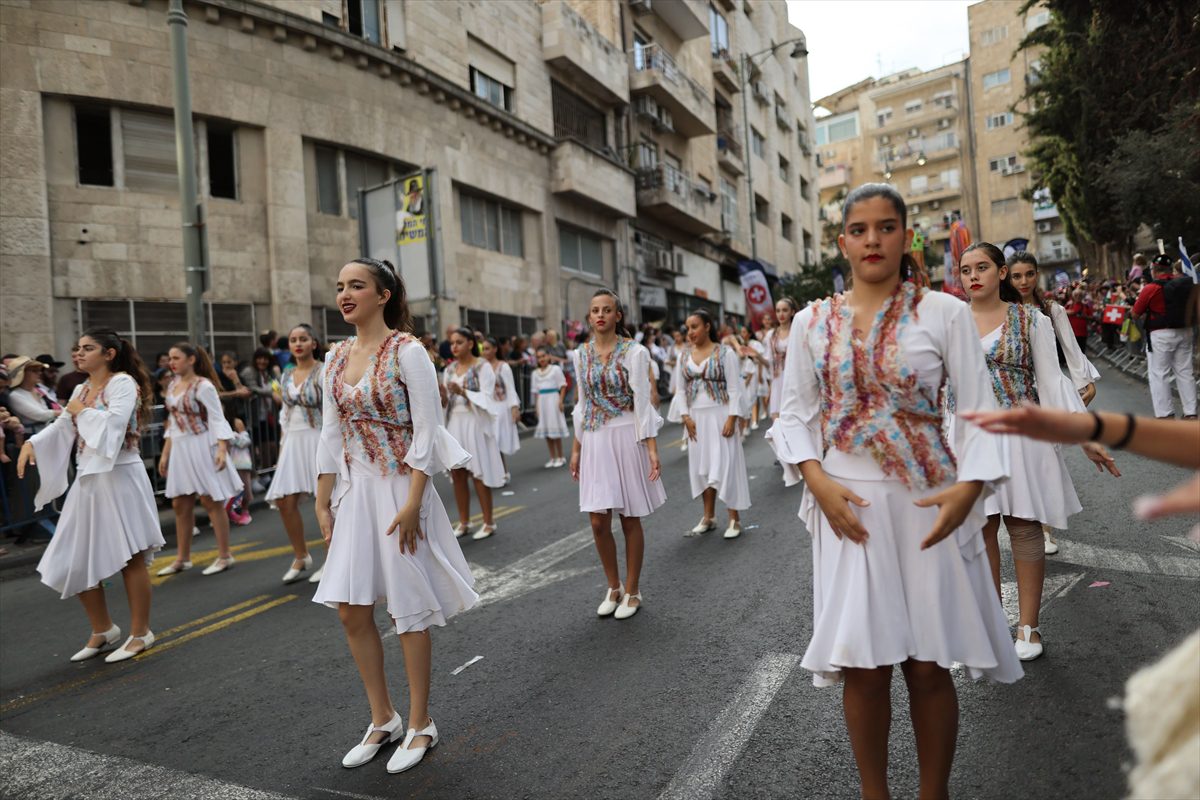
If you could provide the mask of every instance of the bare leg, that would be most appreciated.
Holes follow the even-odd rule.
[[[102,634],[112,628],[113,623],[107,607],[103,588],[98,586],[79,593],[79,598],[88,617],[91,628],[92,634],[88,641],[88,647],[98,647],[104,644],[105,640]]]
[[[393,718],[395,710],[389,695],[384,667],[382,643],[374,621],[373,606],[343,604],[338,607],[339,615],[345,631],[349,647],[357,665],[371,709],[372,725],[383,726]],[[369,743],[379,743],[385,740],[387,734],[375,733]]]
[[[429,725],[428,703],[431,679],[431,633],[427,630],[400,634],[399,637],[404,656],[405,667],[409,685],[410,702],[409,713],[409,727],[419,730]],[[430,736],[419,736],[410,743],[410,747],[419,747],[428,746],[432,740]]]
[[[238,473],[242,479],[243,485],[242,507],[244,511],[248,511],[250,506],[253,501],[252,474],[250,470],[242,470]]]
[[[133,556],[123,569],[122,574],[131,614],[130,634],[134,636],[142,636],[148,633],[150,629],[149,622],[152,592],[147,562],[148,553],[143,552]],[[134,653],[144,649],[144,641],[135,640],[126,648]]]
[[[492,490],[479,479],[474,479],[475,491],[480,503],[482,516],[484,525],[489,526],[494,525]]]
[[[177,548],[176,565],[190,560],[190,554],[193,531],[195,524],[195,505],[196,499],[194,495],[180,496],[172,499],[172,505],[176,515],[176,530]]]
[[[627,561],[626,592],[631,595],[639,594],[639,581],[645,550],[644,534],[640,518],[620,516],[620,520],[625,539]],[[639,600],[633,599],[628,602],[632,606],[640,605]]]
[[[1000,567],[1000,550],[998,540],[998,533],[1000,522],[1000,515],[990,515],[982,531],[985,543],[985,547],[997,595],[1000,596],[1001,592]]]
[[[308,554],[304,533],[302,516],[299,510],[299,495],[294,494],[279,498],[276,502],[289,540],[294,552],[293,568],[300,568],[304,559]]]
[[[470,488],[468,480],[469,474],[466,469],[452,469],[451,474],[456,504],[459,514],[459,521],[464,526],[470,523]]]
[[[958,726],[958,707],[956,690],[948,670],[932,662],[910,660],[901,664],[910,696],[910,711],[916,740],[920,779],[919,800],[949,800],[948,786],[955,749]]]
[[[1011,537],[1018,593],[1019,618],[1018,623],[1018,638],[1024,638],[1020,627],[1027,625],[1034,628],[1038,626],[1040,608],[1044,585],[1045,569],[1045,555],[1040,523],[1006,516],[1005,523]],[[1031,641],[1041,641],[1040,633],[1031,633]]]
[[[707,488],[702,492],[703,512],[703,516],[705,520],[713,520],[715,517],[715,509],[717,492],[715,488]]]
[[[229,549],[230,541],[230,524],[228,516],[225,512],[223,502],[218,502],[207,496],[202,496],[200,500],[208,513],[218,546],[218,559],[228,559],[231,554]]]
[[[616,550],[616,544],[611,531],[611,511],[606,512],[590,512],[590,520],[596,547],[610,590],[616,590],[621,586]]]
[[[887,780],[888,742],[891,718],[890,694],[892,666],[870,669],[844,669],[843,703],[846,725],[860,775],[861,795],[864,800],[888,800],[890,796]]]
[[[736,510],[732,509],[727,509],[728,514],[729,516],[730,524],[740,524],[740,512]]]

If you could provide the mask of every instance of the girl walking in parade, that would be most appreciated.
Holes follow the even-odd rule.
[[[87,373],[87,381],[77,386],[63,412],[55,421],[23,444],[16,469],[22,479],[28,464],[38,465],[40,482],[34,505],[38,509],[67,491],[67,496],[53,536],[37,567],[43,582],[66,598],[78,595],[91,624],[92,635],[83,648],[70,657],[72,662],[90,659],[120,640],[122,631],[110,618],[102,582],[120,571],[130,607],[130,637],[104,660],[110,663],[125,660],[151,647],[156,639],[150,629],[151,585],[147,565],[153,553],[164,546],[154,494],[139,451],[140,429],[149,419],[153,390],[143,364],[132,345],[111,330],[91,328],[80,337],[75,358],[78,369]],[[68,465],[73,453],[76,461],[76,479],[67,490]]]
[[[989,371],[996,403],[1004,409],[1028,402],[1075,411],[1085,410],[1079,396],[1060,371],[1055,348],[1055,336],[1051,320],[1024,302],[1012,285],[1001,249],[982,241],[966,248],[961,256],[959,274],[967,295]],[[1021,660],[1034,660],[1044,651],[1038,622],[1045,571],[1044,525],[1066,529],[1068,518],[1082,510],[1075,489],[1059,449],[1049,444],[1014,437],[1009,440],[1011,477],[986,499],[987,522],[983,531],[996,594],[1000,593],[1000,552],[998,534],[1001,517],[1009,534],[1016,572],[1019,612],[1015,650]],[[1099,444],[1087,444],[1082,449],[1098,468],[1119,475],[1111,458]]]
[[[454,360],[445,368],[443,382],[448,398],[446,428],[471,456],[470,462],[451,471],[459,520],[454,529],[455,536],[460,537],[470,532],[470,483],[474,485],[481,509],[483,525],[470,537],[477,540],[491,537],[497,530],[494,520],[492,489],[502,488],[505,482],[504,467],[496,435],[494,391],[496,378],[491,366],[481,358],[474,331],[466,326],[454,331],[450,338]]]
[[[690,532],[696,536],[715,529],[716,503],[718,498],[728,508],[729,522],[723,538],[736,538],[741,532],[739,512],[750,507],[749,485],[739,423],[744,414],[743,405],[744,386],[741,360],[735,348],[715,342],[715,325],[707,311],[697,310],[686,318],[688,345],[677,361],[675,383],[678,388],[667,415],[671,421],[682,422],[691,445],[688,452],[689,475],[693,498],[703,496],[703,514],[701,520]]]
[[[770,383],[768,410],[771,419],[777,418],[780,412],[782,392],[782,375],[786,364],[792,319],[799,310],[798,302],[789,297],[784,297],[775,304],[775,325],[767,332],[763,342],[765,357],[769,365]]]
[[[167,576],[191,569],[191,548],[195,519],[195,505],[198,496],[206,510],[217,541],[218,557],[203,571],[204,575],[217,574],[230,568],[235,562],[229,547],[229,519],[224,507],[225,501],[244,492],[242,482],[229,458],[228,445],[235,435],[223,414],[216,387],[218,380],[205,348],[181,341],[169,350],[169,365],[175,376],[165,395],[165,407],[168,415],[164,431],[164,444],[158,470],[166,479],[165,496],[171,499],[176,518],[177,555],[175,561],[157,572],[158,576]]]
[[[493,396],[496,407],[496,431],[495,436],[504,468],[504,485],[509,484],[510,476],[505,456],[515,454],[521,448],[517,426],[521,411],[521,399],[516,387],[511,366],[499,358],[496,338],[487,337],[481,347],[482,356],[495,373],[495,385]]]
[[[292,563],[282,579],[285,584],[296,581],[313,568],[313,559],[307,547],[303,521],[299,508],[300,499],[306,495],[315,496],[317,483],[317,452],[322,428],[323,374],[322,350],[313,328],[305,323],[294,327],[288,334],[288,344],[294,366],[282,374],[281,450],[272,481],[266,496],[279,510],[294,556]],[[319,582],[321,574],[320,570],[310,574],[310,582]]]
[[[662,421],[650,401],[648,350],[631,339],[622,324],[625,313],[615,292],[602,288],[592,296],[588,317],[592,333],[590,339],[572,353],[579,385],[579,399],[573,411],[575,434],[569,472],[580,485],[580,511],[589,514],[594,540],[609,586],[596,614],[623,619],[633,616],[641,606],[640,577],[645,545],[642,518],[661,506],[667,498],[661,480],[656,437]],[[612,529],[612,513],[618,514],[626,545],[626,580],[622,583]]]
[[[570,432],[564,413],[564,404],[568,386],[562,367],[550,362],[548,351],[543,347],[537,351],[538,366],[531,376],[531,393],[535,400],[535,411],[538,419],[534,437],[546,440],[550,458],[543,467],[548,468],[562,467],[566,462],[563,456],[562,440],[569,437]]]
[[[440,738],[428,708],[431,679],[431,626],[439,626],[477,601],[473,580],[430,476],[466,465],[470,458],[443,426],[436,371],[423,347],[411,334],[403,283],[390,263],[362,257],[345,265],[338,275],[336,301],[345,321],[355,327],[356,335],[330,349],[323,372],[322,419],[318,456],[316,515],[329,550],[314,601],[337,609],[370,704],[371,722],[363,738],[342,759],[347,768],[365,765],[387,744],[403,739],[387,763],[388,772],[401,772],[416,766]],[[385,674],[382,642],[374,620],[374,605],[383,602],[400,641],[409,687],[408,729],[392,703]]]
[[[767,435],[784,467],[786,483],[806,482],[799,515],[812,535],[814,614],[812,638],[801,662],[820,686],[843,680],[844,715],[865,798],[888,797],[887,768],[893,666],[899,664],[907,684],[920,773],[920,798],[946,798],[958,727],[958,702],[950,667],[960,663],[968,675],[1012,683],[1023,675],[991,580],[980,531],[984,523],[982,495],[1007,477],[1004,441],[958,419],[949,438],[944,431],[940,400],[950,390],[963,410],[996,407],[968,307],[950,295],[923,289],[906,279],[913,271],[905,203],[888,184],[867,184],[852,191],[845,201],[839,245],[853,272],[853,290],[804,308],[792,325],[782,383],[780,416]]]

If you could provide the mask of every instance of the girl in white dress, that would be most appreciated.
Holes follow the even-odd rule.
[[[1038,275],[1038,264],[1036,258],[1028,252],[1022,251],[1008,257],[1006,264],[1009,270],[1009,279],[1020,295],[1023,303],[1034,306],[1050,318],[1073,385],[1085,406],[1089,405],[1096,395],[1095,382],[1100,379],[1100,373],[1080,349],[1071,327],[1065,309],[1058,303],[1045,297],[1037,287]],[[1043,525],[1044,551],[1048,556],[1057,553],[1059,548],[1049,525]]]
[[[473,482],[481,510],[483,524],[470,538],[477,540],[488,538],[498,530],[494,522],[492,489],[504,487],[504,468],[496,436],[494,393],[495,389],[495,374],[489,364],[481,358],[474,332],[470,327],[461,327],[451,335],[450,340],[454,360],[445,368],[443,382],[448,399],[446,428],[471,456],[470,462],[451,471],[459,520],[454,529],[455,536],[460,537],[470,532],[470,483]]]
[[[496,438],[504,468],[504,485],[509,484],[510,476],[505,456],[514,454],[520,450],[519,432],[517,426],[521,410],[521,399],[516,387],[511,366],[498,358],[498,344],[494,338],[488,336],[481,346],[482,356],[492,368],[496,378],[493,396],[496,408]]]
[[[996,400],[1000,407],[1012,407],[1027,402],[1074,411],[1085,410],[1080,398],[1058,367],[1052,323],[1045,315],[1023,302],[1009,280],[1003,252],[993,245],[982,241],[966,248],[960,259],[959,275],[970,300],[970,307],[986,359]],[[1000,554],[998,532],[1002,515],[1010,538],[1017,582],[1019,613],[1015,650],[1020,660],[1033,660],[1043,653],[1039,616],[1045,571],[1043,524],[1066,529],[1068,518],[1081,510],[1074,486],[1058,447],[1013,436],[1009,442],[1012,469],[1011,478],[986,501],[988,520],[983,532],[997,595],[1000,590]],[[1089,443],[1082,450],[1100,468],[1118,474],[1108,453],[1098,444]]]
[[[21,479],[28,464],[38,464],[41,482],[34,502],[37,510],[66,491],[67,496],[53,536],[37,567],[43,582],[66,598],[78,595],[91,624],[92,636],[70,661],[90,659],[118,641],[122,632],[109,615],[102,582],[116,573],[122,573],[131,613],[131,636],[105,660],[110,663],[130,658],[155,643],[149,626],[151,587],[147,564],[153,553],[165,546],[152,489],[139,452],[139,427],[148,419],[153,392],[143,364],[132,345],[109,329],[91,329],[80,337],[74,359],[78,370],[88,373],[88,380],[75,389],[68,404],[55,421],[23,444],[16,468]],[[67,491],[67,471],[72,452],[76,459],[76,479]]]
[[[769,386],[764,375],[768,368],[763,345],[746,326],[742,326],[739,335],[741,346],[739,351],[743,357],[743,376],[746,380],[744,404],[748,409],[749,431],[758,430],[760,415],[760,398],[769,398]]]
[[[323,385],[323,367],[321,347],[313,328],[307,324],[299,324],[288,333],[289,347],[295,366],[281,375],[282,397],[280,455],[266,496],[279,510],[295,558],[281,580],[286,584],[297,580],[313,567],[313,559],[307,548],[303,520],[298,504],[304,495],[315,496],[317,480],[317,453],[322,425]],[[310,576],[310,582],[318,582],[321,574],[319,570]]]
[[[595,543],[609,586],[596,614],[623,619],[633,616],[642,603],[639,582],[645,546],[641,519],[662,505],[667,498],[661,480],[656,438],[663,421],[650,402],[649,351],[628,336],[622,325],[624,311],[615,293],[601,288],[592,298],[588,316],[592,332],[591,339],[572,352],[579,388],[579,399],[573,411],[575,435],[570,466],[571,477],[580,484],[580,510],[589,514]],[[626,546],[626,583],[621,582],[611,523],[614,510],[619,515]]]
[[[718,498],[728,507],[729,523],[723,538],[734,539],[741,534],[739,512],[751,506],[743,445],[738,426],[744,413],[743,404],[744,387],[741,361],[735,349],[715,341],[716,327],[708,311],[698,310],[687,317],[685,323],[690,346],[683,351],[676,365],[676,384],[680,389],[673,398],[668,414],[668,420],[682,423],[691,445],[688,452],[689,475],[693,498],[703,496],[703,519],[689,532],[695,536],[715,529],[715,506]]]
[[[565,463],[562,447],[562,439],[569,437],[570,433],[564,414],[564,404],[567,391],[567,382],[561,366],[550,362],[548,350],[540,347],[537,352],[538,367],[531,376],[531,394],[535,399],[535,410],[537,418],[535,437],[545,439],[547,443],[550,459],[543,467],[548,468],[562,467]]]
[[[347,263],[338,274],[336,302],[346,322],[355,326],[357,335],[332,347],[323,370],[323,408],[319,450],[316,515],[329,550],[314,601],[337,609],[370,704],[371,722],[361,742],[344,755],[343,767],[357,767],[370,761],[384,745],[405,736],[387,764],[388,772],[400,772],[418,765],[426,751],[438,744],[438,731],[427,711],[432,670],[430,626],[442,626],[455,614],[473,606],[478,599],[470,572],[430,476],[466,464],[470,457],[442,426],[437,374],[425,349],[409,334],[410,320],[402,282],[389,262],[363,258]],[[389,695],[381,640],[374,618],[374,605],[383,602],[400,641],[409,685],[409,725],[407,733]]]
[[[920,288],[905,278],[913,268],[904,201],[891,185],[868,183],[851,192],[845,203],[839,246],[853,270],[854,290],[806,307],[792,324],[779,418],[767,434],[791,484],[805,479],[800,515],[812,537],[814,613],[812,638],[801,663],[821,686],[842,678],[845,719],[860,775],[862,797],[888,797],[887,770],[893,665],[900,664],[908,687],[920,772],[920,798],[946,797],[958,726],[957,695],[949,667],[958,662],[969,676],[1012,682],[1022,677],[1001,606],[992,586],[982,537],[983,495],[1008,476],[1004,441],[958,419],[947,439],[940,402],[952,390],[961,409],[993,409],[996,404],[967,305],[949,295]]]
[[[771,379],[769,394],[768,411],[772,419],[777,418],[780,412],[782,391],[782,383],[781,378],[786,364],[792,319],[799,310],[798,302],[789,297],[783,297],[775,305],[775,316],[776,324],[765,336],[763,344]]]
[[[218,380],[205,349],[182,341],[169,350],[169,366],[176,377],[168,387],[164,402],[168,415],[164,431],[165,440],[158,471],[166,478],[166,497],[170,498],[176,515],[177,556],[174,562],[158,571],[158,576],[168,576],[192,568],[190,557],[197,496],[206,509],[217,541],[218,557],[203,571],[204,575],[217,574],[230,568],[235,562],[229,547],[229,520],[224,508],[225,501],[243,492],[242,482],[228,456],[228,444],[234,434],[223,413],[216,387]]]

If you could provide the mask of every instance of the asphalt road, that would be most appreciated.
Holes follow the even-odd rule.
[[[32,574],[6,574],[0,585],[0,796],[16,798],[710,798],[856,798],[857,779],[841,716],[840,691],[816,689],[798,663],[811,626],[811,550],[796,514],[800,492],[784,488],[760,430],[747,444],[754,507],[742,516],[747,530],[739,540],[681,535],[700,517],[700,504],[687,498],[686,456],[678,449],[679,426],[669,426],[660,438],[669,503],[648,519],[643,611],[625,622],[594,617],[605,583],[567,470],[543,471],[544,446],[529,438],[513,461],[511,494],[497,493],[501,532],[490,540],[461,542],[477,578],[482,604],[434,632],[433,713],[443,740],[419,768],[399,776],[385,773],[386,752],[365,768],[344,770],[340,757],[361,736],[370,714],[335,613],[310,601],[314,586],[278,582],[290,559],[278,515],[264,509],[234,535],[239,564],[226,574],[203,578],[199,569],[165,580],[155,590],[152,621],[160,643],[139,659],[115,665],[66,661],[87,637],[87,622],[76,601],[62,602]],[[1117,699],[1128,675],[1184,638],[1200,618],[1200,553],[1182,537],[1192,521],[1134,522],[1128,510],[1134,496],[1179,483],[1187,473],[1121,453],[1122,479],[1099,475],[1075,448],[1067,455],[1084,508],[1049,564],[1043,624],[1047,652],[1015,686],[974,683],[958,675],[962,721],[952,790],[969,799],[1122,797],[1128,753]],[[896,679],[891,778],[896,797],[916,796],[916,760],[902,681]],[[1100,386],[1097,408],[1150,413],[1147,387],[1110,370]],[[408,695],[397,641],[389,635],[385,643],[394,701],[404,714]],[[107,594],[115,620],[126,629],[129,618],[119,578]],[[453,503],[447,480],[437,478],[444,503]],[[212,550],[210,533],[196,547]],[[309,513],[310,540],[319,538]]]

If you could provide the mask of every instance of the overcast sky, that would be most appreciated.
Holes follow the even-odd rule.
[[[787,0],[790,22],[804,32],[810,54],[808,58],[812,100],[816,100],[867,77],[878,77],[911,67],[926,70],[959,60],[969,51],[967,7],[977,0]]]

